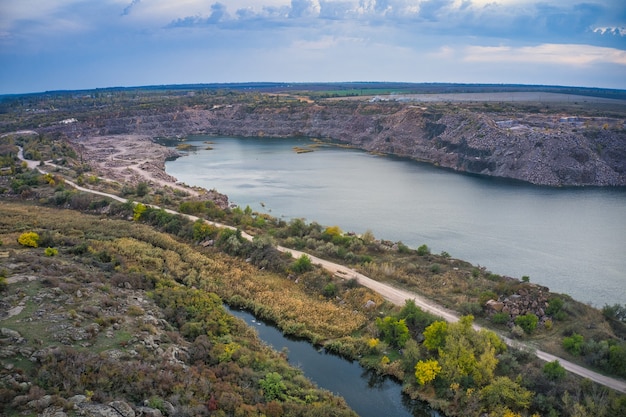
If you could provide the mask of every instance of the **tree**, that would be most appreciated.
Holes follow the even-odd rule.
[[[404,319],[408,327],[413,330],[418,329],[424,328],[432,323],[433,319],[431,315],[423,311],[416,305],[415,300],[411,299],[405,300],[405,304],[399,313],[398,318]]]
[[[533,394],[532,392],[521,386],[516,382],[505,376],[495,378],[490,384],[481,389],[480,394],[482,400],[487,406],[491,410],[502,406],[513,409],[526,409],[530,406]]]
[[[439,361],[432,359],[434,360],[420,361],[415,365],[415,375],[417,380],[420,385],[424,385],[434,380],[441,371],[441,367],[438,362]]]
[[[18,237],[18,243],[24,246],[32,247],[37,248],[38,246],[39,236],[37,233],[33,232],[25,232]]]
[[[402,348],[410,338],[409,330],[404,319],[397,319],[387,315],[384,319],[378,318],[376,320],[376,324],[382,335],[383,340],[387,343],[396,347]]]
[[[448,325],[444,343],[438,350],[439,354],[439,362],[442,368],[442,374],[450,383],[459,383],[470,386],[474,384],[482,386],[492,379],[498,362],[496,355],[496,351],[503,351],[507,348],[502,341],[492,332],[483,330],[475,331],[472,326],[474,317],[469,315],[460,318],[459,322]]]
[[[426,348],[432,351],[436,351],[442,348],[445,344],[445,340],[447,335],[448,329],[448,324],[443,321],[435,321],[427,327],[424,331],[424,336],[425,338],[423,343]]]

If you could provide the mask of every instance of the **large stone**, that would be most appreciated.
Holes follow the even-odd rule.
[[[145,417],[163,417],[163,416],[162,412],[158,409],[147,407],[138,407],[137,410],[138,411],[140,416]]]
[[[80,415],[87,417],[121,417],[119,412],[114,409],[108,405],[86,402],[79,405]]]
[[[127,403],[123,401],[114,401],[110,403],[109,402],[109,406],[113,408],[115,410],[123,417],[135,417],[135,413],[131,406]]]
[[[63,410],[62,408],[58,407],[48,407],[38,416],[41,417],[67,417],[67,415]]]
[[[502,311],[504,307],[504,303],[502,302],[491,299],[487,301],[485,305],[489,309],[497,312],[501,312]]]
[[[3,337],[7,337],[13,339],[20,339],[22,335],[18,332],[14,330],[6,328],[0,328],[0,335]]]

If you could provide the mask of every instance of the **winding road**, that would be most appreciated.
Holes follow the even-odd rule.
[[[313,263],[329,271],[338,277],[345,279],[356,279],[359,284],[380,294],[383,298],[396,305],[403,306],[406,300],[414,300],[415,304],[425,311],[438,316],[449,322],[455,322],[459,320],[458,314],[418,295],[374,280],[348,267],[326,260],[319,258],[304,252],[280,246],[276,246],[279,251],[289,253],[295,258],[305,255],[309,257]],[[534,352],[539,359],[549,362],[557,360],[568,371],[622,393],[626,393],[626,381],[606,376],[543,351],[534,349]],[[125,203],[130,200],[118,196],[82,187],[68,180],[64,182],[78,190],[106,197]],[[23,149],[19,147],[18,158],[27,163],[29,168],[36,169],[43,174],[48,173],[43,170],[38,162],[23,159]],[[524,343],[499,335],[502,340],[509,346],[517,348],[529,348]],[[195,221],[200,217],[181,213],[170,209],[164,209],[168,213],[181,215]],[[236,230],[235,227],[202,219],[208,223],[217,227]],[[242,231],[242,237],[252,242],[253,236]],[[474,324],[476,330],[482,329],[480,325]],[[159,209],[161,208],[157,206],[150,206]]]

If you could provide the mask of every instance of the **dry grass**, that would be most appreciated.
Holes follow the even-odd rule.
[[[131,274],[141,271],[156,280],[169,278],[216,293],[225,300],[232,300],[276,322],[278,326],[292,333],[309,337],[318,341],[348,335],[366,325],[368,317],[360,311],[368,300],[382,301],[378,295],[364,289],[346,293],[347,303],[321,298],[316,294],[309,294],[302,284],[298,284],[281,275],[259,270],[239,259],[228,256],[214,250],[207,250],[203,252],[166,234],[156,232],[147,226],[126,221],[81,214],[67,210],[57,210],[38,207],[36,216],[29,207],[19,204],[3,203],[3,217],[0,221],[0,235],[4,241],[16,241],[16,224],[20,230],[49,231],[61,236],[71,235],[75,244],[87,243],[91,254],[105,254],[113,260],[114,272]],[[17,243],[5,246],[20,249]]]

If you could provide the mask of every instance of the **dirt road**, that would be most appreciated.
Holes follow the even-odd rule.
[[[374,280],[352,269],[346,267],[302,252],[278,246],[278,250],[291,253],[293,257],[297,258],[305,254],[311,259],[312,263],[318,265],[340,277],[347,279],[355,278],[362,285],[378,293],[386,299],[396,305],[403,306],[406,300],[412,299],[422,309],[440,317],[449,322],[455,322],[459,320],[457,313],[446,309],[418,295]],[[623,393],[626,393],[626,382],[603,375],[543,351],[535,350],[534,352],[538,358],[547,362],[558,360],[561,365],[568,371]],[[528,349],[528,346],[521,342],[499,335],[508,346]],[[477,330],[481,330],[482,326],[476,324],[472,326]]]

